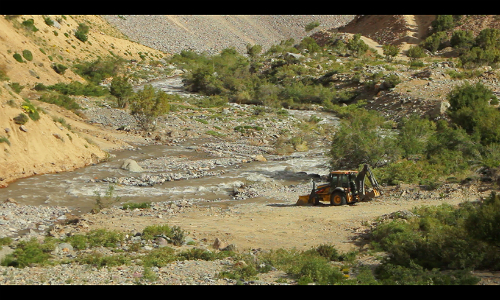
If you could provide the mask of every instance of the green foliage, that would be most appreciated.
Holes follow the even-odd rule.
[[[20,24],[22,25],[27,29],[31,31],[36,32],[38,31],[38,28],[34,25],[34,21],[33,19],[29,19],[24,21]]]
[[[103,196],[97,191],[94,193],[96,197],[95,202],[95,204],[92,210],[92,213],[97,213],[101,211],[102,209],[111,207],[114,203],[116,203],[120,201],[121,197],[117,196],[114,196],[114,185],[108,185],[108,188]]]
[[[24,113],[20,113],[20,114],[13,118],[14,122],[17,124],[22,125],[29,121],[29,117],[25,114]]]
[[[353,53],[358,55],[358,56],[363,54],[367,51],[369,47],[361,38],[361,33],[360,35],[359,33],[354,35],[352,39],[350,39],[346,45],[348,50],[352,51]]]
[[[80,40],[80,41],[85,42],[88,40],[88,36],[87,35],[89,31],[89,26],[83,23],[79,23],[79,25],[75,33],[75,37]]]
[[[500,112],[489,105],[491,99],[497,99],[493,92],[481,83],[479,82],[474,85],[467,83],[461,86],[457,86],[448,94],[448,98],[450,105],[448,114],[453,122],[467,131],[467,133],[477,135],[483,144],[500,141],[500,130],[497,125],[500,121]]]
[[[500,246],[500,234],[497,229],[500,228],[500,196],[492,191],[490,196],[487,198],[471,213],[466,221],[465,226],[469,233],[478,239],[496,247]],[[499,266],[498,260],[495,265]]]
[[[126,210],[128,209],[131,210],[138,208],[136,209],[146,209],[151,207],[151,204],[148,202],[143,202],[139,203],[129,203],[123,204],[122,208]]]
[[[302,39],[298,46],[299,49],[305,49],[310,53],[320,52],[321,50],[321,48],[317,43],[315,39],[309,36],[307,36]]]
[[[309,23],[305,26],[305,31],[308,32],[312,30],[320,25],[320,22],[318,21],[313,21]]]
[[[111,94],[117,98],[117,105],[122,108],[126,106],[128,103],[129,98],[133,95],[133,88],[131,84],[129,83],[127,78],[122,76],[115,76],[112,80],[110,85],[110,89],[109,90]]]
[[[444,31],[447,31],[454,28],[455,24],[454,16],[450,15],[437,15],[435,20],[431,23],[433,33]]]
[[[443,47],[444,43],[447,39],[447,33],[443,31],[439,31],[432,34],[432,35],[428,37],[422,42],[421,46],[431,52],[435,52]]]
[[[45,24],[49,26],[53,26],[54,25],[54,21],[49,17],[45,16],[43,16]]]
[[[77,234],[69,236],[63,239],[63,241],[69,243],[76,249],[81,250],[96,247],[107,247],[114,248],[118,245],[116,244],[124,241],[124,233],[117,231],[112,231],[104,229],[96,229],[88,232],[84,234]]]
[[[64,65],[59,63],[55,63],[52,65],[52,69],[57,73],[63,75],[65,72],[67,68],[68,67]]]
[[[151,225],[146,227],[143,231],[143,238],[147,240],[151,240],[158,236],[164,237],[170,242],[177,246],[183,245],[185,238],[186,232],[181,229],[180,227],[176,226],[171,227],[166,224],[161,225]]]
[[[16,54],[13,54],[14,59],[19,62],[21,63],[25,61],[23,60],[21,55],[18,53],[14,53]]]
[[[103,59],[99,57],[99,58],[93,61],[84,62],[73,65],[73,71],[87,80],[97,85],[106,78],[113,77],[117,75],[124,62],[124,59],[115,57],[108,57]]]
[[[50,243],[40,243],[36,238],[32,238],[28,241],[20,241],[17,246],[13,253],[9,254],[2,260],[1,265],[6,266],[11,266],[21,268],[27,267],[36,264],[41,265],[45,265],[49,264],[49,260],[51,257],[50,253],[54,248],[54,244]]]
[[[73,95],[96,96],[102,96],[108,94],[108,89],[102,86],[97,85],[91,82],[84,84],[78,81],[73,81],[69,83],[64,83],[60,82],[49,86],[45,86],[42,84],[38,84],[35,88],[38,90],[53,90],[58,92],[64,95]]]
[[[4,143],[4,142],[10,146],[11,144],[8,138],[3,136],[0,136],[0,143]]]
[[[403,118],[399,124],[400,126],[397,139],[399,146],[403,149],[402,157],[407,158],[417,156],[423,156],[427,149],[427,141],[430,136],[434,134],[436,126],[433,122],[416,115],[412,115],[409,117]]]
[[[26,99],[22,104],[21,106],[28,115],[33,121],[36,121],[40,119],[40,115],[39,115],[38,111],[29,100]]]
[[[76,102],[75,103],[74,99],[66,95],[64,95],[57,93],[49,93],[45,94],[42,94],[38,100],[43,102],[50,103],[63,107],[69,110],[73,110],[80,109],[80,105]]]
[[[18,94],[21,92],[24,87],[25,86],[23,86],[17,82],[11,82],[13,83],[9,83],[9,85],[14,91],[15,92]]]
[[[166,93],[160,90],[155,90],[152,85],[146,84],[142,90],[140,90],[132,97],[130,106],[131,112],[138,120],[142,128],[146,130],[150,128],[154,127],[154,122],[157,117],[162,115],[166,113],[170,110],[169,97]]]
[[[85,255],[78,257],[76,260],[78,263],[91,265],[98,268],[107,267],[126,265],[130,264],[131,260],[128,256],[120,254],[121,255],[105,255],[99,252],[95,252]]]
[[[498,222],[498,200],[493,197],[486,201],[481,205],[476,205],[469,203],[457,208],[447,204],[436,206],[423,206],[412,210],[411,214],[395,215],[392,221],[380,222],[371,234],[372,244],[389,254],[385,263],[412,269],[417,266],[426,270],[447,270],[466,271],[472,269],[479,269],[498,270],[500,266],[500,256],[497,251],[498,239],[498,234],[493,231]],[[483,234],[482,230],[487,230]],[[488,213],[491,217],[487,217]]]
[[[399,48],[397,45],[387,44],[382,46],[383,52],[384,56],[385,54],[386,59],[390,61],[399,54]]]
[[[451,46],[457,48],[462,49],[466,49],[470,48],[474,45],[475,41],[475,38],[472,31],[466,30],[458,30],[454,31],[450,40],[450,42]]]
[[[340,121],[340,125],[338,130],[334,135],[332,141],[332,146],[329,154],[331,158],[331,165],[333,169],[352,168],[357,169],[359,165],[366,163],[374,167],[378,166],[384,160],[392,160],[397,156],[399,151],[395,145],[396,140],[393,136],[383,133],[384,118],[376,112],[360,108],[351,112],[345,118]]]
[[[22,53],[23,57],[28,61],[32,61],[33,60],[33,56],[30,50],[23,50]]]

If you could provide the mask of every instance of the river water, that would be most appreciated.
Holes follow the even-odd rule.
[[[109,188],[109,184],[98,180],[108,177],[117,177],[140,176],[136,174],[120,168],[123,160],[129,158],[140,162],[147,159],[166,156],[184,156],[189,160],[214,159],[208,155],[195,149],[206,140],[190,140],[174,145],[156,145],[142,146],[134,150],[124,150],[111,153],[111,157],[108,161],[67,172],[38,175],[18,180],[9,184],[9,186],[0,190],[1,198],[5,199],[11,197],[21,204],[32,205],[64,206],[72,208],[76,212],[86,213],[94,207],[98,194],[103,196]],[[132,202],[151,202],[170,201],[186,199],[203,199],[216,201],[226,201],[231,199],[235,188],[249,182],[276,180],[286,185],[310,181],[310,174],[316,174],[323,175],[328,173],[327,164],[327,159],[319,149],[290,155],[286,160],[277,160],[269,159],[265,162],[254,161],[224,168],[225,173],[220,176],[209,176],[195,179],[171,181],[149,187],[114,185],[114,197],[120,197],[119,203]],[[153,85],[170,93],[184,93],[180,87],[182,83],[178,78],[155,81]],[[321,112],[324,122],[336,122],[335,117]],[[318,115],[318,112],[294,111],[290,113],[305,115],[311,114]]]

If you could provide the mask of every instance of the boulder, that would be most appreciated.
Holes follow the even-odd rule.
[[[126,159],[123,163],[121,167],[121,169],[127,170],[133,172],[142,172],[145,170],[141,167],[140,167],[136,161],[131,159]]]

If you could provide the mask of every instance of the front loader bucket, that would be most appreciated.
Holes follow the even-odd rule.
[[[297,206],[302,206],[313,205],[312,201],[311,203],[310,200],[310,195],[302,195],[304,196],[299,196],[299,198],[297,202],[296,203]]]

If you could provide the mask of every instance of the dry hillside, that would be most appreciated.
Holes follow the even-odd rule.
[[[23,15],[21,16],[0,18],[0,69],[2,76],[0,83],[0,142],[0,187],[15,179],[38,174],[71,170],[104,159],[107,154],[98,146],[107,141],[109,137],[99,138],[98,129],[88,125],[84,122],[74,123],[72,128],[83,128],[79,134],[52,119],[72,115],[73,120],[77,117],[70,112],[52,105],[37,102],[32,88],[37,83],[48,85],[56,83],[82,79],[69,68],[61,75],[52,70],[52,63],[59,63],[69,67],[76,61],[90,61],[113,54],[129,59],[140,59],[140,52],[163,58],[164,53],[128,40],[99,16],[46,16],[55,21],[54,25],[47,25],[42,15]],[[23,128],[12,119],[24,111],[21,107],[24,98],[31,99],[34,105],[41,106],[46,113],[41,113],[38,121],[29,120]],[[80,22],[89,25],[88,39],[84,44],[73,35]],[[22,54],[23,50],[29,50],[34,58],[30,61],[19,62],[12,56],[16,53]],[[37,31],[24,27],[21,22],[32,18]],[[18,94],[9,86],[15,82],[25,88]],[[87,135],[82,132],[93,132],[93,135]]]

